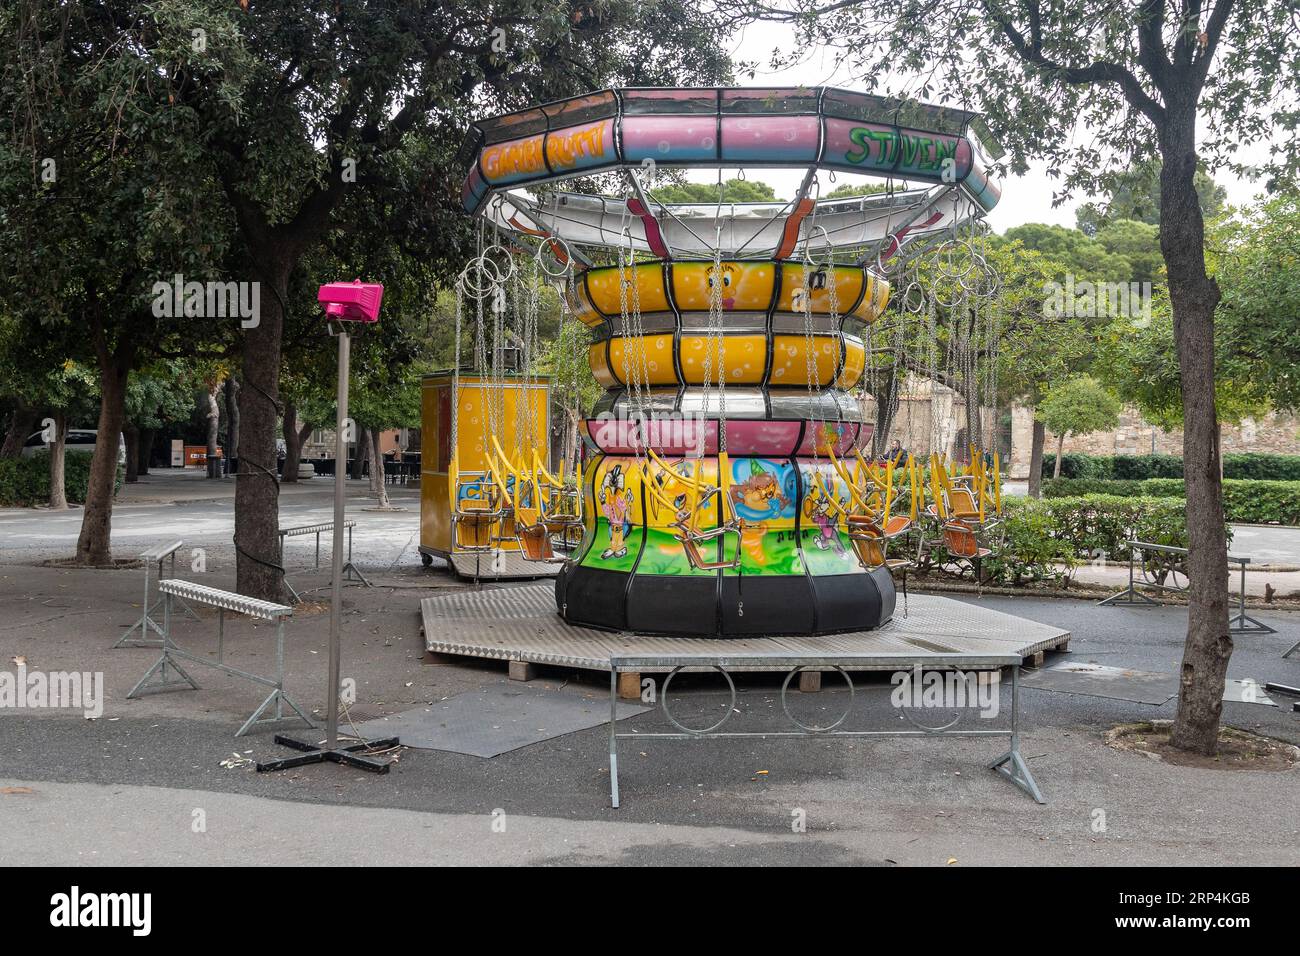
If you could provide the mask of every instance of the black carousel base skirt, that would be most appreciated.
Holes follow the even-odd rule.
[[[890,620],[895,607],[895,587],[887,569],[837,575],[745,576],[729,570],[708,576],[638,575],[584,566],[572,562],[562,567],[556,579],[557,610],[569,624],[643,634],[688,637],[743,638],[766,636],[829,634],[876,629]]]

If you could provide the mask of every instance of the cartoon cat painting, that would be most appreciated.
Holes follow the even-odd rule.
[[[757,460],[750,459],[750,475],[742,482],[731,485],[730,494],[733,503],[743,504],[747,508],[760,514],[765,513],[778,512],[788,506],[789,502],[783,493],[775,475],[763,468]]]

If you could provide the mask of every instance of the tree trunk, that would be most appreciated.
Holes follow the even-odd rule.
[[[76,559],[79,563],[96,565],[111,564],[111,522],[118,463],[119,436],[122,431],[127,380],[134,357],[134,349],[121,345],[110,353],[101,341],[97,346],[101,371],[100,391],[101,399],[97,436],[90,468],[85,509],[77,547]],[[96,330],[96,338],[102,338],[102,331]]]
[[[1058,437],[1053,473],[1053,478],[1058,480],[1061,476],[1063,451],[1063,445],[1066,435],[1065,433],[1061,433]]]
[[[1042,468],[1043,450],[1045,442],[1045,425],[1035,417],[1032,424],[1032,435],[1028,485],[1028,494],[1034,498],[1041,498]]]
[[[889,434],[892,428],[894,416],[896,412],[895,401],[899,387],[899,377],[896,366],[881,391],[873,394],[876,405],[876,428],[872,436],[872,450],[873,458],[881,458],[888,448]],[[868,362],[873,358],[868,354]]]
[[[152,450],[155,434],[155,428],[139,429],[138,450],[136,462],[138,476],[150,474]]]
[[[231,374],[226,380],[224,393],[227,428],[227,436],[223,454],[226,475],[234,476],[238,466],[239,426],[238,397],[239,383],[235,375]]]
[[[1195,103],[1174,102],[1169,105],[1169,120],[1161,131],[1160,143],[1162,155],[1160,244],[1166,267],[1182,387],[1184,430],[1184,467],[1188,540],[1188,627],[1181,669],[1178,706],[1171,737],[1173,747],[1211,756],[1217,748],[1224,682],[1233,643],[1228,631],[1227,553],[1220,467],[1219,428],[1215,403],[1214,314],[1220,295],[1217,283],[1207,275],[1204,256],[1204,224],[1194,182],[1197,160],[1195,145]]]
[[[391,507],[390,501],[387,495],[384,464],[380,446],[381,434],[380,429],[373,429],[369,431],[370,439],[370,492],[379,499],[378,507],[383,508]]]
[[[65,473],[66,428],[67,424],[65,411],[56,410],[51,414],[54,420],[55,434],[50,448],[49,475],[50,485],[49,506],[51,510],[66,510],[68,506],[66,494]]]
[[[369,430],[358,425],[356,429],[356,450],[352,458],[349,478],[353,480],[359,480],[364,477],[364,465],[369,456],[370,451]]]
[[[246,336],[238,401],[240,420],[239,474],[236,480],[235,541],[237,556],[237,590],[242,594],[279,603],[283,595],[283,570],[278,544],[278,499],[279,483],[276,473],[276,437],[281,411],[278,394],[284,302],[292,263],[286,256],[265,254],[256,258],[265,265],[263,273],[274,287],[261,294],[259,324],[243,332]]]
[[[124,482],[133,483],[138,480],[139,458],[139,442],[140,434],[139,429],[134,425],[129,423],[124,426],[123,434],[125,441],[126,458]]]
[[[207,388],[205,413],[206,423],[206,461],[207,479],[221,478],[222,464],[217,456],[218,452],[220,419],[219,404],[217,400],[217,393],[221,387],[219,383],[214,383]]]
[[[3,444],[0,448],[0,458],[17,458],[21,456],[21,451],[28,436],[34,431],[39,419],[39,412],[19,399],[19,404],[12,414]]]
[[[301,447],[310,431],[310,424],[299,425],[296,408],[292,402],[286,402],[283,418],[283,435],[286,447],[286,455],[281,476],[281,483],[297,482],[299,465],[301,461]]]

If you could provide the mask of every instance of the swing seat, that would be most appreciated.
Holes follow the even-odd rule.
[[[979,508],[971,491],[967,488],[953,488],[948,494],[948,509],[951,516],[959,520],[979,520]]]
[[[527,561],[554,563],[557,559],[548,533],[543,523],[533,526],[517,528],[517,538],[520,548],[521,556]]]
[[[882,530],[877,517],[869,515],[853,515],[848,518],[849,525],[848,533],[859,562],[866,569],[885,567],[891,570],[912,565],[909,559],[890,559],[887,555],[889,543],[907,533],[911,529],[912,521],[906,516],[892,516]]]
[[[860,564],[865,569],[871,569],[880,567],[886,564],[885,542],[878,536],[874,537],[863,535],[851,535],[852,546]]]
[[[740,562],[741,529],[739,525],[730,523],[721,527],[702,532],[691,529],[686,523],[687,513],[683,512],[674,524],[678,531],[675,537],[683,546],[684,552],[691,566],[698,570],[709,570],[730,569],[738,567]],[[735,533],[737,544],[735,557],[731,559],[706,559],[700,549],[702,543],[724,538],[724,545],[723,549],[725,554],[725,536],[729,533]]]
[[[494,545],[494,531],[504,512],[488,499],[463,499],[453,514],[453,523],[455,530],[455,547],[462,551],[490,551]]]
[[[550,515],[544,518],[543,523],[548,534],[555,535],[562,534],[571,528],[582,526],[582,519],[576,516],[564,515]]]
[[[955,558],[969,560],[978,560],[993,555],[993,550],[980,545],[975,528],[961,522],[953,522],[945,525],[943,529],[945,547],[950,555]]]

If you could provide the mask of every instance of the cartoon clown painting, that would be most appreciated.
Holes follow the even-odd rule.
[[[604,475],[598,497],[601,514],[606,518],[608,523],[609,545],[600,555],[603,560],[625,557],[627,553],[626,540],[631,528],[630,515],[634,497],[633,492],[625,487],[625,479],[621,465],[615,464]]]

